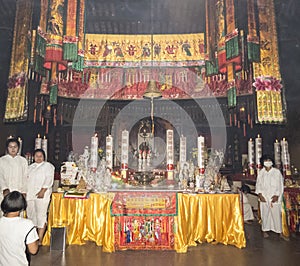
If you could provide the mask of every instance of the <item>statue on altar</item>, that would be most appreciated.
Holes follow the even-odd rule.
[[[179,177],[179,181],[181,185],[184,189],[187,189],[189,177],[190,175],[189,165],[186,161],[185,164],[184,162],[181,168],[180,166]]]

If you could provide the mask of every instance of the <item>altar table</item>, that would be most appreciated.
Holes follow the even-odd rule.
[[[239,248],[245,247],[246,243],[244,231],[244,227],[239,194],[188,194],[178,193],[178,215],[174,217],[175,225],[174,233],[175,237],[175,244],[174,248],[176,252],[183,253],[187,252],[188,246],[196,246],[198,242],[219,243],[233,245]],[[48,222],[48,229],[43,240],[43,245],[50,245],[51,231],[51,227],[66,227],[67,233],[67,237],[66,241],[68,245],[74,244],[83,245],[87,241],[93,241],[97,245],[102,246],[104,252],[114,252],[114,218],[110,213],[110,208],[113,198],[113,193],[107,193],[99,194],[91,193],[88,199],[71,199],[63,198],[63,193],[53,193],[49,211]]]

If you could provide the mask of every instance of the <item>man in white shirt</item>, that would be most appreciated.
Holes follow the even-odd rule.
[[[3,192],[3,196],[7,195],[10,191],[18,191],[26,195],[27,189],[27,185],[28,165],[27,160],[23,157],[18,154],[19,147],[20,145],[19,141],[15,138],[9,138],[6,142],[6,146],[7,154],[0,158],[0,183],[1,195]]]
[[[257,177],[256,188],[256,193],[260,202],[260,208],[262,224],[262,230],[264,238],[266,238],[269,236],[267,232],[272,231],[279,234],[283,239],[287,240],[282,234],[282,227],[281,206],[284,186],[283,183],[283,177],[281,173],[278,169],[273,167],[273,162],[271,156],[263,156],[262,160],[264,167],[259,173]]]

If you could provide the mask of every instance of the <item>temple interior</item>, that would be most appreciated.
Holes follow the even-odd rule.
[[[146,256],[145,266],[163,263],[167,265],[184,265],[196,262],[200,265],[261,263],[279,265],[296,265],[299,259],[300,197],[299,153],[300,149],[300,71],[298,66],[300,55],[300,2],[296,0],[103,0],[0,0],[0,155],[6,155],[6,140],[14,136],[20,141],[19,155],[25,157],[29,165],[33,163],[34,149],[41,148],[46,154],[46,158],[55,168],[53,192],[48,211],[47,229],[38,254],[32,257],[32,265],[129,264],[138,266]],[[280,170],[284,179],[283,236],[289,238],[289,243],[272,234],[269,239],[261,239],[260,228],[260,210],[255,189],[257,177],[263,166],[261,160],[266,153],[274,158],[274,166]],[[255,217],[253,224],[244,224],[239,192],[243,184],[249,187],[249,201]],[[55,239],[53,229],[64,228],[64,234]],[[53,248],[54,243],[61,240],[63,244],[60,249]],[[225,209],[235,214],[227,216]]]

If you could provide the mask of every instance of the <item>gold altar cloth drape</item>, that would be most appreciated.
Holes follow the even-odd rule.
[[[234,245],[239,248],[246,247],[242,213],[240,203],[240,198],[238,194],[201,194],[195,195],[178,193],[178,217],[174,216],[176,225],[175,234],[175,250],[180,253],[186,253],[189,246],[196,246],[198,242],[210,242]],[[48,224],[48,229],[43,240],[43,245],[50,245],[51,227],[61,227],[65,226],[67,230],[67,244],[77,244],[81,245],[88,241],[93,241],[98,245],[103,247],[104,252],[114,252],[114,219],[110,214],[110,207],[113,197],[113,193],[101,194],[96,194],[92,193],[88,199],[63,199],[61,193],[53,193],[49,211]]]
[[[178,216],[174,219],[177,220],[177,225],[175,237],[175,250],[180,253],[187,252],[187,248],[190,246],[196,246],[198,241],[199,243],[208,242],[227,244],[234,245],[239,248],[242,248],[246,246],[246,241],[244,231],[244,226],[239,194],[201,194],[195,195],[178,193]]]
[[[93,241],[98,245],[103,247],[103,251],[108,252],[114,252],[114,218],[110,216],[110,208],[113,197],[113,194],[109,193],[105,194],[99,194],[91,193],[88,199],[64,199],[62,193],[53,193],[49,211],[48,224],[48,229],[43,240],[43,245],[50,245],[51,227],[66,227],[67,233],[67,244],[76,244],[81,245],[85,244],[85,241]]]

